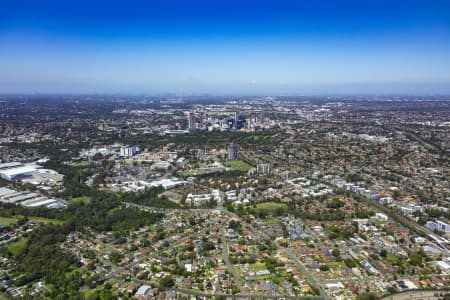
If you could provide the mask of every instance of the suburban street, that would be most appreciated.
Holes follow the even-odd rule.
[[[223,259],[228,269],[232,275],[234,281],[236,285],[243,294],[244,290],[244,289],[240,281],[239,276],[233,265],[229,260],[228,247],[225,230],[222,227],[221,234],[221,239],[222,253]]]

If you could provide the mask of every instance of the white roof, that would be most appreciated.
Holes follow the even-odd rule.
[[[16,191],[14,190],[2,187],[0,187],[0,197],[1,197],[12,194],[16,193]]]
[[[148,285],[142,285],[137,291],[135,295],[139,296],[140,295],[145,295],[151,287]]]
[[[6,163],[0,163],[0,169],[6,168],[17,167],[23,165],[22,163],[18,162],[10,162]]]
[[[18,175],[24,173],[30,173],[35,171],[38,169],[34,166],[21,166],[21,167],[6,169],[7,170],[2,170],[1,169],[0,174],[3,174],[7,176],[13,176]]]
[[[40,195],[37,194],[32,192],[27,192],[27,193],[13,197],[10,198],[6,201],[10,203],[20,202],[28,199],[35,198]]]
[[[50,204],[57,202],[56,200],[52,199],[46,199],[48,200],[43,200],[38,202],[26,205],[26,206],[31,207],[37,207],[45,205]]]
[[[445,270],[450,270],[450,265],[443,261],[438,261],[436,264],[440,269]]]

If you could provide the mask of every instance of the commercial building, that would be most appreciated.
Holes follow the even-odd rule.
[[[187,183],[187,181],[183,181],[175,177],[171,177],[173,178],[167,178],[153,181],[149,183],[149,186],[152,187],[162,186],[164,189],[168,189],[173,188],[177,186],[183,185]]]
[[[227,144],[227,149],[226,160],[237,160],[239,157],[239,147],[237,144],[233,143],[232,143],[228,145]]]
[[[257,173],[260,174],[270,174],[272,170],[272,168],[271,164],[258,164],[257,167]]]
[[[188,130],[190,131],[194,131],[196,128],[195,117],[194,113],[190,112],[188,112]]]
[[[138,153],[140,152],[140,151],[139,147],[133,146],[131,147],[121,147],[120,150],[120,156],[125,157],[129,157],[133,156]]]
[[[432,230],[438,230],[446,232],[450,232],[450,224],[448,224],[444,222],[438,220],[434,222],[432,221],[427,221],[425,225],[428,228]]]

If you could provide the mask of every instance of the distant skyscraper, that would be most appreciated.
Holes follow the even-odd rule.
[[[237,122],[238,118],[238,113],[236,112],[234,112],[234,118],[235,124]]]
[[[245,116],[244,118],[241,114],[241,116],[239,116],[235,124],[235,129],[241,129],[245,127],[247,120],[246,122]]]
[[[194,113],[190,112],[188,112],[188,128],[190,131],[194,131],[196,129],[195,124],[195,117]]]
[[[235,160],[239,158],[239,146],[233,142],[234,143],[230,143],[232,144],[227,145],[227,150],[226,159],[229,160]]]

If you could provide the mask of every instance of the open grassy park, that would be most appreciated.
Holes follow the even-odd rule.
[[[243,172],[247,172],[254,167],[245,162],[241,160],[231,160],[229,161],[224,162],[224,166],[233,168],[234,169]]]
[[[82,196],[73,198],[72,199],[71,201],[74,202],[89,202],[91,199],[91,197],[87,196]]]
[[[35,221],[48,224],[51,223],[55,224],[56,225],[62,224],[64,222],[61,220],[53,219],[40,217],[36,217],[28,216],[28,220],[33,221]],[[17,216],[13,217],[0,217],[0,225],[7,226],[15,223],[23,216]]]
[[[0,225],[5,226],[7,226],[17,222],[17,219],[15,218],[4,217],[0,217]]]
[[[22,240],[12,243],[8,246],[8,250],[14,255],[15,255],[25,248],[26,247],[27,239],[22,239]]]
[[[270,202],[266,202],[264,203],[260,203],[255,206],[257,207],[252,207],[251,210],[255,212],[262,212],[266,214],[272,214],[278,211],[282,211],[284,212],[288,210],[288,206],[284,203]]]
[[[56,219],[53,219],[41,217],[29,217],[27,218],[31,221],[35,221],[48,224],[52,223],[53,224],[58,225],[63,224],[64,221]]]

